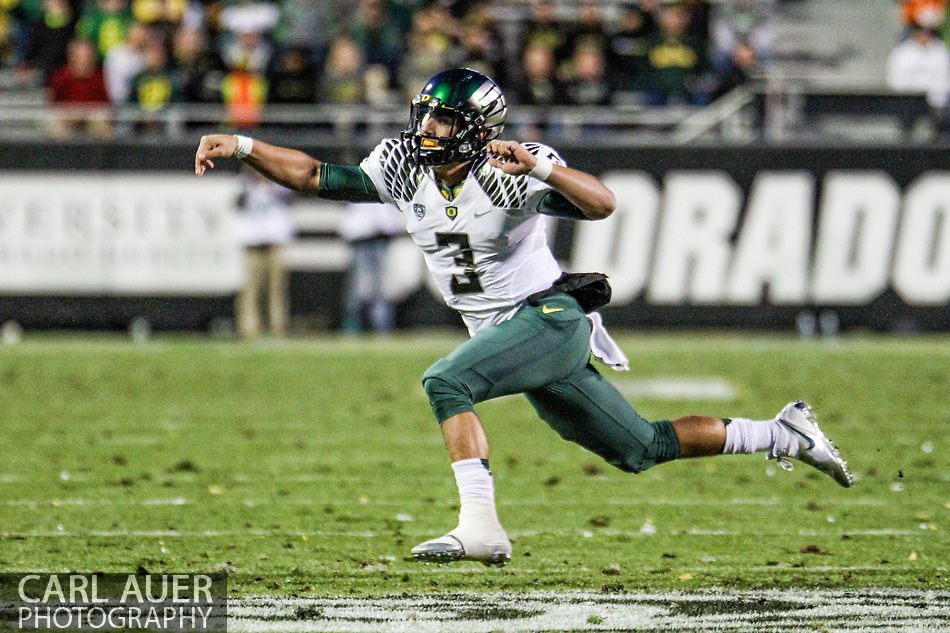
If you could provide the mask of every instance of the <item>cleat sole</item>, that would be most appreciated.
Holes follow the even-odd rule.
[[[460,559],[465,555],[461,552],[425,552],[423,553],[413,553],[412,556],[415,561],[422,562],[432,562],[440,564],[454,562]]]
[[[510,558],[501,554],[499,554],[494,556],[492,560],[482,562],[487,566],[502,567],[506,565],[510,560]]]
[[[504,567],[511,559],[502,553],[494,554],[491,559],[474,558],[465,556],[464,552],[460,551],[429,551],[427,552],[419,552],[411,554],[413,560],[417,562],[443,564],[451,563],[460,560],[471,560],[479,562],[488,567]]]
[[[853,477],[846,462],[841,456],[839,451],[835,445],[820,428],[815,415],[810,406],[802,401],[797,401],[794,406],[803,413],[806,419],[814,428],[822,442],[826,443],[832,462],[821,462],[810,457],[807,450],[798,459],[803,462],[830,476],[834,481],[843,487],[851,487],[853,483]],[[796,425],[786,422],[786,426],[806,438],[812,445],[808,450],[814,449],[814,442],[800,429]]]

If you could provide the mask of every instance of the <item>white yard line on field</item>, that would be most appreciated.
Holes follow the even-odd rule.
[[[726,401],[735,400],[736,390],[731,383],[721,377],[685,377],[613,378],[609,381],[625,396],[635,400],[642,399],[678,401]],[[425,392],[420,389],[413,392],[417,400],[428,400]],[[487,402],[495,402],[509,398],[520,398],[520,394],[499,397]]]
[[[600,498],[587,500],[581,499],[573,499],[562,503],[573,507],[587,505],[606,505],[629,506],[647,505],[674,506],[714,506],[719,507],[725,505],[771,506],[779,506],[788,501],[777,497],[757,498],[737,497],[726,500],[646,498],[632,496],[620,498]],[[828,507],[833,507],[837,505],[850,506],[872,506],[887,505],[887,499],[867,497],[855,497],[838,499],[828,502]],[[546,497],[530,498],[523,498],[498,500],[497,505],[521,506],[526,505],[539,505],[555,507],[559,505],[558,501]]]
[[[202,504],[241,505],[249,507],[276,505],[310,505],[319,506],[334,505],[349,506],[355,503],[354,499],[340,500],[292,497],[250,498],[232,498],[218,496],[212,500],[206,499],[199,500],[181,497],[149,499],[71,498],[31,499],[12,499],[0,500],[0,505],[17,506],[90,506],[103,505],[118,506],[141,505],[179,505]],[[626,507],[649,506],[719,506],[728,505],[773,507],[783,503],[778,497],[758,498],[736,498],[725,500],[642,498],[638,497],[581,500],[573,499],[562,501],[541,497],[535,498],[505,499],[497,501],[498,506],[545,506],[553,509],[559,506],[581,507],[588,506],[615,506]],[[886,505],[886,500],[878,498],[858,497],[840,499],[827,502],[826,509],[832,509],[837,506],[875,506]],[[403,508],[415,505],[400,501],[360,497],[358,505],[383,506]],[[449,506],[455,502],[447,498],[444,503]],[[223,484],[228,485],[226,479]]]
[[[828,633],[922,633],[950,628],[950,591],[872,590],[841,591],[785,589],[764,591],[743,591],[718,590],[701,592],[637,593],[559,593],[549,592],[484,594],[472,593],[408,597],[362,598],[286,598],[252,597],[230,601],[228,630],[236,632],[331,631],[342,633],[462,633],[568,631],[646,631],[660,633],[731,631],[753,633],[780,631],[789,632],[822,630]]]
[[[0,531],[0,537],[31,538],[50,538],[59,537],[82,538],[119,537],[171,537],[184,538],[265,536],[282,538],[291,537],[325,537],[387,539],[396,535],[393,531],[351,530],[257,530],[252,528],[237,530],[69,530],[64,527],[56,530]],[[594,531],[572,528],[561,529],[509,531],[511,538],[543,536],[571,538],[597,538],[610,537],[649,538],[658,535],[680,537],[739,536],[762,537],[791,535],[788,530],[770,532],[759,530],[712,530],[704,529],[643,531],[639,530],[622,530],[598,528]],[[935,530],[923,529],[874,529],[852,530],[843,528],[822,530],[799,529],[794,534],[804,537],[822,537],[839,538],[844,534],[853,537],[892,537],[897,536],[932,537],[938,534]],[[403,529],[397,534],[401,537],[422,537],[431,536],[429,532],[419,529]]]
[[[635,399],[678,400],[728,401],[735,398],[736,392],[732,385],[722,377],[655,377],[653,378],[630,379],[626,378],[612,380],[614,386],[625,396]]]
[[[206,530],[202,531],[176,530],[106,530],[72,531],[66,529],[53,531],[0,532],[0,536],[5,536],[27,538],[44,538],[61,537],[78,538],[125,537],[148,538],[162,538],[175,537],[186,538],[223,537],[227,538],[261,536],[285,538],[296,537],[335,537],[358,538],[377,538],[382,535],[369,531],[354,531],[350,530],[336,531],[329,530],[305,531],[283,531],[247,529],[241,530]]]

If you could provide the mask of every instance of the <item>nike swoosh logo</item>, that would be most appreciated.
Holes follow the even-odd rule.
[[[549,314],[565,310],[562,308],[550,308],[546,305],[542,306],[542,308],[543,314]]]
[[[815,442],[810,438],[794,427],[788,426],[788,428],[800,436],[805,439],[808,444],[806,450],[810,450],[815,447]]]
[[[492,209],[479,213],[477,212],[473,213],[474,217],[481,217],[490,213],[494,212],[496,209]]]

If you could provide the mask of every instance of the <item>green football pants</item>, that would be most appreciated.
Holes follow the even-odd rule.
[[[476,403],[506,395],[524,393],[541,417],[563,438],[578,443],[623,471],[638,472],[679,456],[679,444],[670,421],[649,422],[641,417],[612,384],[600,375],[590,363],[590,323],[576,301],[564,293],[547,298],[539,307],[529,306],[507,321],[480,331],[445,358],[439,360],[424,373],[423,382],[433,410],[440,424],[453,415],[473,411]]]

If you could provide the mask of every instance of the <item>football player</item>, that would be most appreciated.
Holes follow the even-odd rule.
[[[576,442],[621,470],[635,473],[673,459],[729,453],[764,452],[790,471],[789,457],[813,466],[847,488],[853,482],[845,461],[818,426],[809,406],[798,400],[787,405],[773,420],[695,416],[647,422],[591,364],[591,354],[618,369],[626,369],[626,359],[604,330],[595,309],[609,300],[609,289],[601,274],[563,275],[545,240],[546,216],[583,221],[606,218],[615,210],[615,195],[594,176],[568,167],[555,150],[542,144],[501,140],[507,110],[503,93],[491,78],[469,69],[451,69],[435,75],[412,102],[409,123],[400,138],[385,139],[356,167],[321,162],[303,153],[240,136],[216,135],[202,137],[196,153],[195,172],[201,176],[218,158],[237,157],[271,179],[293,190],[335,200],[393,203],[399,210],[447,304],[459,312],[472,337],[425,371],[422,383],[441,428],[461,499],[458,526],[445,535],[412,547],[411,554],[418,560],[445,562],[464,558],[502,566],[511,558],[511,545],[496,513],[488,443],[474,404],[513,393],[524,393],[540,417],[565,439]]]

